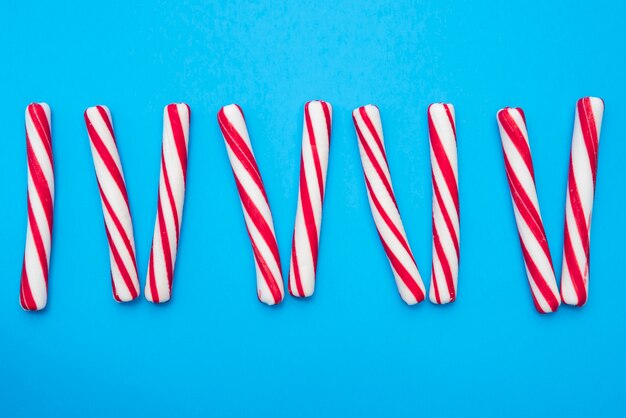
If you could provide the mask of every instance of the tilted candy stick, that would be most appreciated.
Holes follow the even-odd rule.
[[[433,247],[431,281],[429,297],[432,303],[441,304],[453,302],[456,298],[460,251],[459,244],[459,233],[460,221],[458,186],[457,151],[454,107],[450,104],[437,103],[429,106],[428,111],[428,121],[430,142],[431,172],[433,195],[432,213]]]
[[[385,150],[382,125],[378,108],[372,105],[368,105],[353,110],[353,119],[358,139],[359,147],[371,211],[383,246],[390,263],[400,295],[405,302],[410,305],[423,301],[425,297],[425,289],[405,233],[393,190]]]
[[[560,304],[560,299],[556,282],[554,270],[545,232],[540,213],[535,183],[534,171],[526,126],[525,116],[521,108],[506,108],[498,111],[497,117],[502,143],[506,173],[508,179],[521,246],[533,299],[536,309],[541,313],[555,312]]]
[[[85,112],[84,116],[90,141],[105,223],[105,229],[109,245],[109,250],[111,269],[111,280],[114,299],[119,302],[127,302],[136,298],[139,293],[139,287],[133,229],[126,186],[109,110],[106,106],[89,107]]]
[[[321,101],[313,101],[305,104],[302,147],[300,165],[300,178],[298,204],[292,246],[289,280],[289,291],[291,295],[298,297],[308,297],[314,293],[322,212],[329,150],[332,118],[332,108],[329,103]]]
[[[257,275],[257,294],[260,301],[269,305],[279,304],[284,296],[284,292],[277,241],[275,235],[272,216],[260,172],[255,159],[242,110],[238,105],[232,104],[222,108],[218,113],[218,120],[226,145],[227,150],[241,202],[247,229],[249,234],[253,250]]]
[[[146,299],[155,303],[161,303],[169,301],[171,297],[174,270],[183,212],[187,167],[190,114],[190,109],[188,105],[182,103],[167,105],[164,110],[163,138],[157,212],[153,241],[150,255],[145,293]]]
[[[561,280],[561,292],[564,303],[571,305],[582,306],[586,303],[588,295],[590,240],[590,230],[597,169],[599,140],[604,109],[604,103],[601,98],[589,97],[584,97],[577,102],[571,150],[566,205],[566,219],[565,223],[563,265]]]
[[[20,290],[20,303],[23,309],[33,311],[44,309],[47,303],[48,279],[53,218],[54,196],[54,174],[51,135],[51,114],[49,106],[44,103],[33,103],[28,106],[25,113],[28,174],[28,198],[27,202],[28,220],[26,243],[22,271]]]

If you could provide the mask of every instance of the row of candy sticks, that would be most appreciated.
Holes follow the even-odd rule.
[[[596,175],[598,142],[604,107],[602,99],[587,97],[577,102],[568,179],[563,269],[560,295],[539,209],[525,118],[521,108],[504,108],[497,113],[506,168],[521,245],[534,304],[540,313],[554,312],[562,300],[568,304],[582,306],[587,301],[589,265],[589,236]],[[451,303],[456,299],[460,249],[460,221],[455,117],[453,105],[438,103],[429,106],[428,111],[433,198],[432,207],[432,265],[429,298],[435,304]],[[28,175],[28,225],[20,291],[20,303],[24,310],[41,310],[46,306],[54,201],[54,182],[50,107],[44,103],[33,103],[26,108],[26,126]],[[368,105],[354,110],[352,115],[357,136],[370,207],[382,245],[390,263],[400,295],[409,306],[425,300],[425,289],[405,233],[393,189],[386,154],[380,113],[376,106]],[[314,292],[323,204],[332,124],[332,106],[323,100],[305,103],[298,203],[292,244],[288,289],[293,297],[310,297]],[[84,115],[93,157],[109,246],[113,295],[117,302],[127,302],[137,298],[140,292],[129,200],[109,109],[103,105],[87,108]],[[252,148],[243,113],[238,105],[227,105],[219,111],[217,117],[225,142],[252,247],[257,275],[257,293],[260,301],[269,305],[280,303],[284,296],[280,259],[269,203]],[[190,116],[190,107],[184,103],[165,106],[157,214],[144,294],[150,302],[161,303],[170,300],[184,203]]]

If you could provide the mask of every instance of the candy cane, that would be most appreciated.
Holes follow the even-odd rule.
[[[84,116],[89,136],[104,217],[106,234],[108,239],[111,270],[111,280],[114,299],[119,302],[127,302],[136,298],[139,293],[139,287],[132,222],[124,176],[114,133],[109,109],[105,106],[89,107],[85,112]]]
[[[307,297],[314,293],[320,231],[322,216],[322,209],[328,161],[332,116],[332,108],[329,103],[321,101],[313,101],[305,104],[303,135],[300,165],[300,180],[298,204],[292,246],[289,282],[289,291],[291,295],[298,297]]]
[[[190,117],[190,109],[188,105],[182,103],[166,105],[164,111],[163,142],[162,146],[161,169],[158,198],[157,217],[155,224],[155,229],[148,268],[147,280],[145,288],[145,296],[150,302],[159,303],[167,302],[171,297],[174,271],[184,204]]]
[[[524,113],[520,108],[506,108],[498,111],[497,116],[502,143],[506,173],[508,179],[520,241],[534,303],[537,310],[541,313],[555,312],[560,304],[560,299],[556,283],[555,274],[544,228],[540,213],[535,183],[534,173]]]
[[[582,306],[586,303],[588,295],[590,232],[597,169],[599,140],[604,109],[604,103],[601,98],[589,97],[584,97],[577,102],[576,112],[571,150],[566,205],[566,216],[564,238],[563,266],[561,281],[561,292],[564,303],[571,305]]]
[[[54,199],[54,175],[51,136],[51,114],[49,106],[45,103],[33,103],[28,106],[25,113],[28,174],[28,197],[27,201],[28,215],[27,233],[20,288],[20,303],[23,309],[33,311],[44,309],[47,303],[48,279],[51,245]]]
[[[372,105],[368,105],[353,110],[353,119],[358,139],[361,158],[371,211],[379,234],[380,239],[390,263],[400,295],[405,302],[410,305],[423,301],[425,296],[425,289],[405,233],[393,190],[391,180],[384,143],[382,125],[378,108]]]
[[[282,276],[280,266],[280,260],[271,212],[259,169],[254,156],[243,113],[238,105],[232,104],[222,108],[218,113],[218,120],[226,145],[227,151],[240,197],[247,229],[253,249],[257,278],[257,294],[260,301],[269,305],[273,305],[281,302],[284,296]]]
[[[433,199],[432,215],[433,245],[431,284],[428,298],[434,303],[441,304],[452,302],[456,299],[457,283],[459,264],[459,205],[455,113],[452,104],[437,103],[429,106],[428,111]]]

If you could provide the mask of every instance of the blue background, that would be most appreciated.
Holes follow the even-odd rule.
[[[135,2],[2,2],[0,6],[0,44],[2,48],[0,118],[2,141],[0,168],[2,183],[0,262],[0,416],[305,416],[585,416],[617,416],[626,413],[626,309],[624,155],[623,113],[626,106],[626,46],[623,23],[626,7],[620,2],[557,2],[539,7],[518,3],[309,1],[294,2]],[[526,111],[540,203],[556,271],[560,275],[566,180],[575,101],[585,95],[601,96],[606,102],[593,221],[590,300],[583,310],[562,306],[558,313],[543,317],[535,312],[528,289],[504,170],[495,112],[503,106],[521,106]],[[350,111],[357,106],[375,102],[381,110],[391,171],[406,230],[425,282],[430,282],[431,242],[431,192],[426,113],[429,102],[448,101],[456,106],[461,204],[461,263],[457,303],[440,308],[428,302],[409,308],[400,299],[371,218]],[[287,275],[298,188],[298,170],[304,101],[320,98],[333,103],[333,128],[316,294],[303,302],[288,296],[281,306],[271,309],[257,302],[253,259],[232,175],[216,119],[218,107],[234,102],[242,105],[272,208],[284,271]],[[82,114],[86,107],[103,103],[111,108],[131,201],[140,276],[143,286],[155,219],[163,106],[176,101],[186,101],[192,108],[187,194],[172,301],[164,306],[151,305],[143,297],[128,305],[115,304],[111,294],[108,253],[91,154]],[[42,313],[24,313],[17,303],[26,224],[26,175],[24,109],[31,101],[47,101],[52,109],[57,192],[48,308]]]

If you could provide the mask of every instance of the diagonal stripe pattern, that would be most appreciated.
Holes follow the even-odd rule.
[[[264,303],[270,305],[278,304],[283,300],[284,292],[278,247],[270,207],[259,169],[254,156],[243,113],[240,107],[234,103],[223,108],[218,112],[217,119],[223,135],[243,210],[246,225],[253,251],[257,278],[257,295],[259,300]]]
[[[51,137],[51,114],[49,106],[44,103],[33,103],[28,106],[25,113],[28,177],[28,192],[27,205],[28,217],[26,241],[20,287],[20,304],[24,310],[33,311],[44,309],[47,303],[49,266],[53,220],[54,194],[54,173]]]
[[[127,191],[120,158],[114,133],[110,111],[106,106],[95,106],[87,109],[84,114],[85,121],[89,137],[104,217],[106,235],[108,240],[111,269],[111,280],[114,299],[119,302],[127,302],[135,299],[139,294],[139,287],[135,247],[132,222]]]
[[[164,110],[163,138],[161,158],[161,169],[157,208],[157,217],[148,267],[147,279],[145,287],[145,298],[151,302],[160,303],[169,301],[171,296],[175,263],[180,235],[185,194],[190,116],[190,108],[186,103],[168,104]]]
[[[312,101],[305,104],[302,146],[300,165],[299,195],[292,246],[288,288],[290,294],[296,297],[310,297],[314,292],[315,288],[319,241],[329,150],[332,119],[332,108],[329,103],[321,101]]]
[[[430,143],[431,173],[433,194],[432,213],[433,247],[431,277],[431,284],[429,292],[429,298],[433,303],[442,304],[453,302],[456,298],[460,254],[459,241],[460,216],[458,186],[457,150],[454,106],[450,104],[437,103],[429,106],[428,111],[428,122]]]
[[[548,313],[556,311],[561,302],[557,287],[553,265],[542,220],[536,191],[535,178],[524,113],[521,108],[504,108],[497,112],[497,117],[503,149],[505,168],[510,190],[520,241],[528,278],[535,307],[541,313]]]
[[[425,297],[425,289],[405,233],[392,187],[391,178],[386,155],[382,126],[379,110],[375,105],[367,105],[353,110],[353,120],[357,136],[370,207],[380,239],[391,266],[400,295],[407,304],[412,305],[423,301]]]
[[[572,141],[568,178],[565,219],[563,263],[561,282],[561,293],[563,301],[567,304],[581,307],[586,303],[588,296],[590,241],[590,231],[597,170],[599,140],[604,109],[604,103],[602,99],[594,97],[584,97],[577,102]]]

